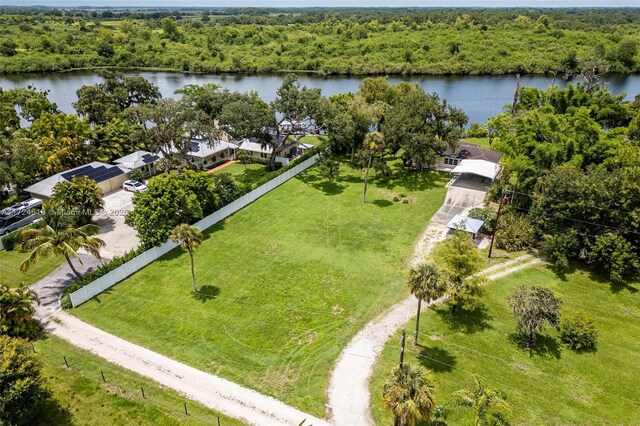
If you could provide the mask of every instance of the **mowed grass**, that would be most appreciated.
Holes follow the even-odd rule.
[[[614,286],[584,270],[574,270],[563,281],[543,265],[528,268],[487,284],[485,293],[475,308],[452,320],[445,306],[423,313],[421,320],[421,346],[415,347],[408,343],[406,361],[425,366],[434,372],[438,382],[437,404],[450,404],[452,392],[473,386],[473,374],[478,376],[486,386],[503,391],[511,408],[510,419],[516,425],[546,424],[551,425],[576,425],[593,424],[640,425],[640,388],[638,384],[640,355],[640,282],[629,286]],[[515,323],[506,299],[511,290],[521,284],[544,286],[552,290],[563,299],[562,313],[584,312],[594,320],[599,335],[596,352],[576,353],[561,344],[555,330],[549,329],[537,338],[537,348],[530,354],[513,341]],[[398,362],[399,333],[388,342],[376,366],[371,384],[373,413],[378,425],[390,424],[391,416],[381,408],[382,388],[388,372]],[[446,422],[453,425],[473,425],[472,415],[453,411]],[[413,336],[414,321],[407,324],[408,336]]]
[[[44,258],[33,266],[26,272],[20,272],[20,264],[29,257],[29,253],[24,253],[16,250],[12,251],[5,251],[0,251],[0,283],[12,287],[17,287],[21,285],[28,286],[38,281],[53,271],[64,262],[64,258],[60,256],[55,256]]]
[[[212,173],[212,175],[226,173],[232,176],[237,182],[251,183],[256,181],[267,173],[265,165],[259,164],[248,164],[244,165],[238,162],[236,162]]]
[[[492,149],[488,136],[483,138],[465,138],[460,140],[463,142],[470,143],[486,149]]]
[[[193,366],[273,396],[319,417],[325,414],[326,388],[334,363],[343,347],[367,321],[406,296],[405,279],[407,264],[415,242],[431,217],[443,202],[448,175],[437,172],[406,172],[395,161],[393,178],[372,178],[366,204],[362,203],[363,176],[343,163],[341,178],[331,184],[313,168],[284,184],[206,233],[207,239],[195,252],[196,275],[204,295],[192,295],[188,255],[176,250],[71,313],[103,329]],[[412,203],[405,204],[392,201],[399,193],[411,198]]]
[[[34,344],[37,354],[43,365],[43,374],[53,397],[45,404],[38,417],[41,425],[85,425],[89,426],[136,425],[216,425],[219,413],[191,401],[171,390],[163,387],[151,380],[121,368],[53,336],[50,336]],[[221,415],[221,426],[237,426],[243,423]],[[188,416],[184,412],[184,402],[187,402]],[[69,368],[65,365],[63,356],[67,358]],[[101,370],[104,374],[107,382],[102,381]],[[142,397],[141,388],[144,388],[145,398]]]

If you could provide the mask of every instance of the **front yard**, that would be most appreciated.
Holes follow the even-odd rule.
[[[196,275],[203,295],[192,295],[188,255],[176,250],[71,313],[109,332],[196,367],[273,396],[314,415],[323,416],[327,399],[325,390],[334,364],[342,348],[367,321],[406,296],[405,274],[414,243],[431,217],[443,202],[448,175],[437,172],[416,173],[404,171],[395,161],[393,177],[372,179],[366,204],[362,203],[362,174],[342,164],[342,176],[334,183],[329,182],[313,168],[278,188],[206,233],[207,238],[195,254]]]
[[[63,257],[59,256],[55,256],[44,258],[33,266],[26,272],[20,272],[20,264],[29,256],[28,252],[24,253],[17,250],[11,251],[0,251],[0,283],[12,287],[17,287],[21,285],[28,286],[40,280],[52,272],[65,261]]]

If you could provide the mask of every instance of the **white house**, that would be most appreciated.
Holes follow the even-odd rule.
[[[156,173],[156,164],[161,158],[161,156],[144,150],[140,150],[124,156],[114,161],[114,163],[119,164],[131,170],[136,169],[140,169],[145,177]]]

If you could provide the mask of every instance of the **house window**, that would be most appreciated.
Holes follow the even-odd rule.
[[[450,165],[457,166],[460,160],[455,158],[445,157],[444,160],[444,164],[446,165]]]
[[[260,153],[260,157],[264,159],[265,158],[267,158],[267,154],[265,153]]]

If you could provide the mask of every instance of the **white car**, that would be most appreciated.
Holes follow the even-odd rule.
[[[147,186],[143,183],[138,181],[130,180],[128,180],[123,183],[123,188],[125,191],[138,192],[143,192],[147,190]]]

